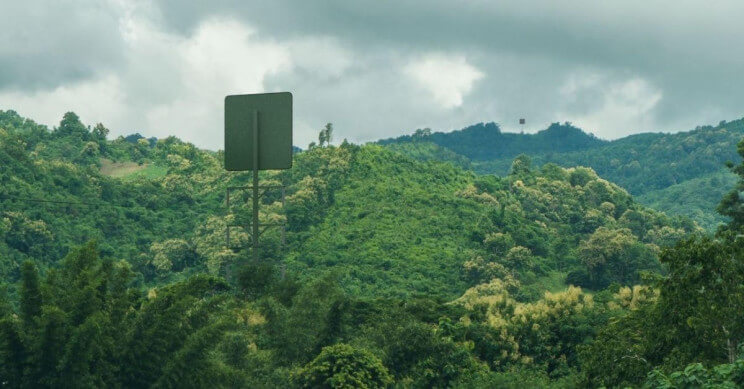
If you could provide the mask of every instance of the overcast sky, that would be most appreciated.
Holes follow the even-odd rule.
[[[446,132],[479,122],[496,121],[507,131],[519,131],[518,118],[527,118],[527,132],[535,132],[556,121],[569,121],[602,138],[611,139],[638,132],[687,130],[699,125],[744,117],[744,1],[595,1],[542,1],[274,0],[150,1],[98,0],[0,1],[0,110],[12,109],[43,124],[56,125],[65,111],[76,111],[86,124],[105,123],[114,136],[138,132],[149,137],[175,135],[208,149],[223,149],[223,98],[228,94],[291,91],[294,95],[295,144],[305,148],[327,121],[335,124],[335,138],[361,142],[408,133],[420,127]]]

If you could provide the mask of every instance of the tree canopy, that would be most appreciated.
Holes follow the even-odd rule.
[[[243,225],[250,218],[249,195],[235,191],[228,211],[224,201],[225,188],[246,186],[251,175],[223,170],[223,153],[206,151],[173,137],[152,140],[136,135],[109,140],[104,125],[85,126],[75,114],[68,113],[52,131],[10,111],[0,112],[0,303],[0,382],[9,387],[620,387],[742,386],[744,273],[741,207],[744,163],[732,167],[739,179],[718,208],[730,221],[712,236],[689,219],[669,216],[639,204],[625,189],[601,177],[592,167],[550,164],[533,155],[513,155],[503,176],[479,175],[467,169],[478,159],[443,162],[433,155],[452,155],[452,151],[430,141],[440,135],[422,129],[411,143],[331,145],[330,125],[319,138],[321,145],[295,153],[292,170],[261,173],[263,183],[285,186],[284,207],[281,192],[267,191],[261,199],[261,222],[286,225],[286,231],[269,230],[262,236],[261,261],[251,260],[246,231],[234,226],[229,247],[224,236],[229,225]],[[615,145],[580,134],[566,123],[530,139],[577,137],[585,140],[582,151]],[[499,133],[493,125],[477,130]],[[697,143],[685,140],[693,154]]]

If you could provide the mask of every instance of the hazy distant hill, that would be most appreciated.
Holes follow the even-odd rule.
[[[636,197],[637,201],[650,207],[661,211],[669,215],[686,215],[698,222],[702,227],[708,230],[712,230],[718,225],[727,221],[725,217],[710,210],[715,210],[722,197],[735,186],[738,178],[735,174],[723,168],[722,170],[685,181],[679,184],[672,185],[666,188],[648,192]]]
[[[706,185],[692,184],[683,186],[686,181],[706,177],[720,171],[727,161],[737,161],[736,146],[744,135],[744,119],[730,122],[721,122],[717,127],[705,126],[689,131],[671,134],[659,133],[638,134],[611,141],[600,140],[572,126],[555,124],[535,134],[512,134],[500,132],[496,124],[480,124],[457,131],[419,136],[407,136],[379,141],[417,158],[429,147],[425,143],[433,143],[458,155],[450,158],[451,153],[440,151],[435,155],[427,154],[428,159],[439,157],[449,158],[462,167],[462,157],[469,158],[472,169],[478,173],[504,175],[508,173],[515,155],[528,154],[536,166],[551,162],[565,167],[578,166],[591,167],[602,177],[616,183],[644,201],[651,198],[643,195],[654,191],[653,201],[646,204],[677,203],[673,208],[660,208],[689,216],[709,228],[722,220],[714,212],[721,193],[729,189],[731,180],[709,180]],[[672,192],[662,190],[677,185],[683,185]],[[678,196],[685,187],[692,191],[684,196]],[[399,146],[406,143],[410,146]]]
[[[563,124],[554,123],[547,129],[534,134],[521,134],[501,132],[498,124],[490,123],[480,123],[460,130],[447,133],[437,132],[422,137],[429,141],[453,151],[474,161],[489,161],[497,159],[512,159],[521,153],[535,154],[557,152],[566,152],[590,149],[604,145],[609,142],[594,137],[567,123]],[[378,141],[382,144],[409,142],[417,139],[416,134]]]

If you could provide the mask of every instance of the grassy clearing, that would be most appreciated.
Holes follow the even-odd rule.
[[[145,169],[141,169],[120,178],[125,179],[132,179],[141,177],[148,179],[153,179],[165,176],[168,169],[165,167],[154,165],[143,165]]]
[[[526,296],[530,296],[531,298],[536,300],[543,297],[544,293],[547,292],[556,293],[564,290],[568,287],[565,282],[567,273],[556,271],[551,271],[532,280],[528,280],[528,283],[522,285],[521,292]]]
[[[139,164],[130,161],[122,162],[115,162],[105,159],[102,160],[100,170],[102,174],[111,177],[125,179],[131,179],[141,177],[151,179],[163,176],[167,174],[167,168],[165,167],[149,164]]]

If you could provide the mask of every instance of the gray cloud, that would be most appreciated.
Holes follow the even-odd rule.
[[[744,63],[744,53],[733,48],[744,39],[744,29],[740,28],[740,18],[744,13],[744,2],[724,1],[707,4],[691,1],[659,2],[635,1],[622,2],[570,1],[503,2],[401,1],[396,2],[331,0],[320,2],[300,2],[269,0],[247,2],[235,1],[218,1],[207,6],[182,7],[177,0],[161,1],[167,25],[182,31],[192,28],[206,14],[230,14],[240,17],[271,36],[288,37],[319,34],[339,37],[360,50],[458,51],[480,56],[483,66],[504,57],[519,57],[532,61],[553,63],[547,71],[593,68],[602,73],[611,73],[619,77],[642,77],[665,92],[655,112],[661,121],[659,127],[679,122],[680,116],[694,116],[703,110],[736,116],[742,113],[737,101],[742,101],[744,81],[740,76]],[[520,79],[525,94],[558,87],[557,83],[536,86],[533,79],[547,78],[514,69],[512,77]],[[681,121],[712,119],[702,114]],[[482,70],[493,76],[493,70],[486,66]]]
[[[571,121],[602,137],[613,138],[640,131],[679,130],[742,116],[744,53],[736,47],[744,38],[740,23],[744,2],[722,1],[703,5],[694,1],[656,2],[537,1],[533,2],[445,1],[359,1],[219,0],[208,2],[172,0],[126,2],[113,0],[105,3],[71,2],[58,6],[52,2],[0,7],[34,21],[27,26],[15,21],[23,35],[3,33],[0,42],[0,104],[5,108],[19,106],[47,121],[71,107],[87,118],[109,124],[117,134],[135,130],[158,136],[173,133],[207,148],[220,148],[221,95],[290,89],[295,95],[296,144],[305,146],[325,122],[335,122],[338,136],[359,142],[397,135],[421,127],[448,130],[491,119],[516,132],[518,117],[527,117],[529,131],[536,131],[555,121]],[[56,22],[57,35],[45,33]]]
[[[122,41],[119,29],[117,12],[100,1],[31,1],[5,1],[0,3],[0,15],[2,15],[2,31],[0,31],[0,88],[16,88],[26,90],[55,87],[67,83],[94,77],[116,67],[123,58]]]

